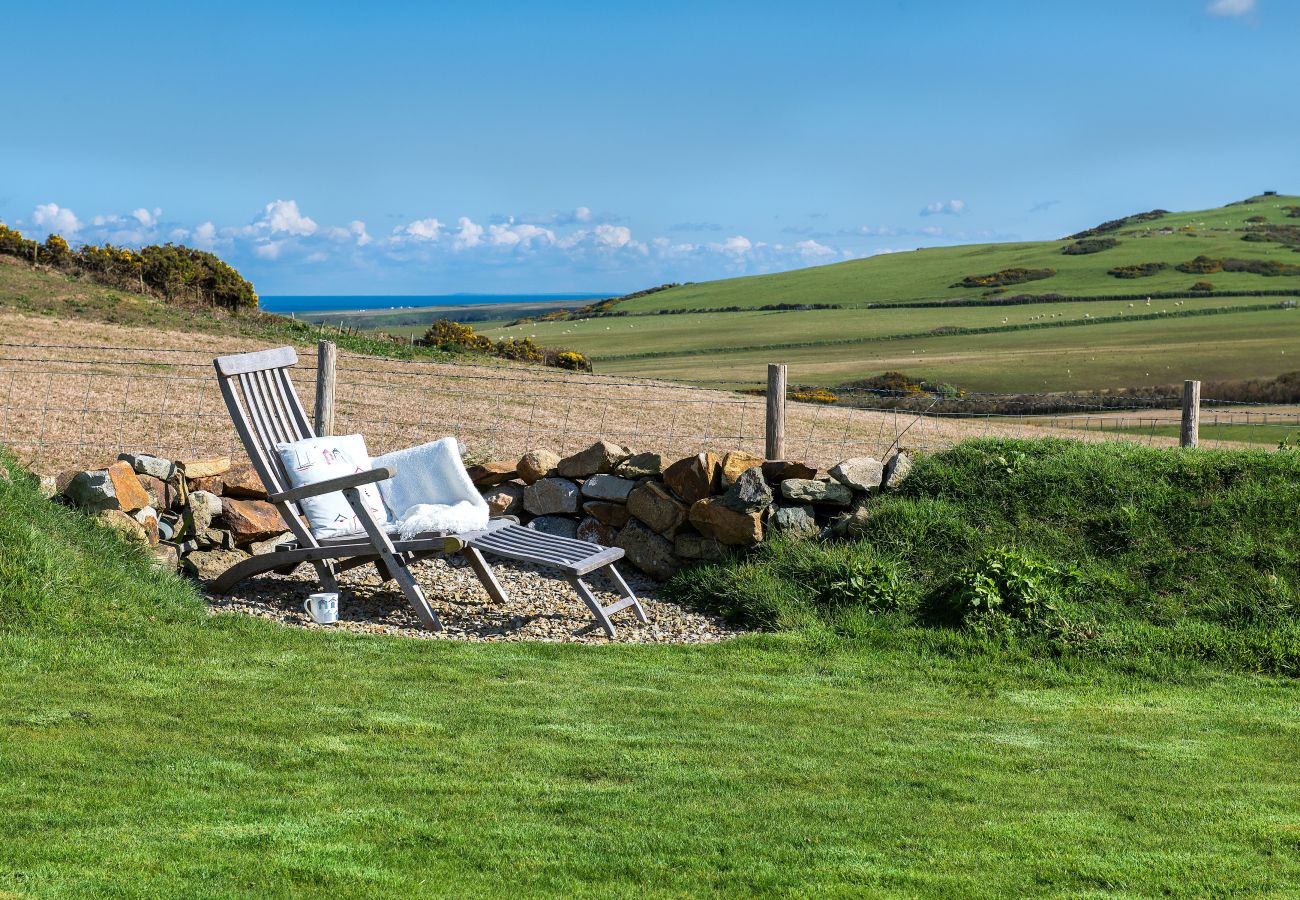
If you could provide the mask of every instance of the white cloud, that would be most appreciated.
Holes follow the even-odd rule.
[[[754,244],[748,238],[739,235],[729,237],[719,245],[713,245],[723,252],[739,256],[743,256],[754,248]]]
[[[162,213],[162,209],[156,207],[151,211],[144,208],[139,208],[133,211],[132,215],[135,219],[143,228],[152,229],[157,225]]]
[[[72,210],[61,207],[56,203],[39,204],[34,211],[33,216],[34,224],[39,227],[52,229],[53,231],[63,235],[73,234],[81,229],[82,224]]]
[[[604,224],[599,224],[594,230],[594,237],[597,243],[607,247],[618,248],[626,246],[633,242],[631,232],[629,227]]]
[[[534,242],[545,244],[555,244],[555,234],[552,230],[528,223],[511,223],[489,225],[487,231],[487,240],[492,246],[507,247],[519,246],[530,248]]]
[[[365,246],[371,243],[373,239],[367,232],[365,222],[361,220],[353,220],[349,226],[349,231],[356,239],[357,246]]]
[[[573,220],[577,222],[590,222],[593,216],[591,209],[585,206],[579,206],[573,211],[572,216]]]
[[[484,232],[484,227],[475,223],[469,218],[463,216],[458,219],[459,229],[453,240],[453,249],[458,251],[475,247],[481,243]]]
[[[961,215],[967,211],[967,206],[964,200],[957,199],[943,201],[937,201],[929,204],[921,210],[920,215],[925,216],[941,214],[946,215]]]
[[[1223,17],[1236,17],[1246,15],[1254,11],[1256,7],[1256,0],[1213,0],[1206,6],[1206,11],[1211,15]]]
[[[810,259],[815,259],[838,255],[837,252],[831,247],[821,244],[814,240],[809,239],[794,243],[794,248],[804,257]]]
[[[264,229],[273,234],[282,233],[300,236],[309,236],[315,233],[318,227],[315,221],[301,213],[295,200],[275,200],[266,205],[262,214],[253,224],[254,229]]]
[[[199,225],[195,228],[191,239],[196,248],[206,250],[210,250],[217,244],[217,235],[215,226],[210,220]]]
[[[285,244],[285,241],[269,241],[256,244],[253,249],[256,256],[261,259],[274,260],[278,258]]]
[[[402,235],[415,240],[426,241],[437,241],[444,226],[438,219],[430,217],[425,219],[416,220],[404,226],[400,226],[394,230],[395,234]]]

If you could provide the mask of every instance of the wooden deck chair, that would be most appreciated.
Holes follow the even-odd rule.
[[[647,622],[645,610],[613,564],[624,556],[624,550],[552,535],[522,527],[509,520],[493,520],[484,529],[462,534],[431,534],[395,541],[368,511],[358,488],[393,477],[393,469],[383,467],[293,488],[276,445],[316,437],[287,372],[298,361],[294,348],[286,347],[217,358],[214,362],[222,394],[249,459],[296,540],[235,564],[212,583],[213,591],[224,594],[244,579],[270,571],[286,575],[304,562],[313,565],[323,591],[338,590],[337,573],[362,565],[374,563],[382,578],[395,581],[425,627],[441,631],[441,622],[407,567],[411,562],[440,552],[463,553],[492,599],[504,604],[506,595],[484,558],[484,554],[561,569],[608,636],[617,635],[609,616],[630,607],[640,622]],[[300,515],[298,500],[341,491],[364,529],[352,535],[318,540]],[[622,599],[603,607],[582,578],[599,569],[608,569]]]

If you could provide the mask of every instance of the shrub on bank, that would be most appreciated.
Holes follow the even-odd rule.
[[[1056,274],[1056,269],[1050,267],[1039,269],[1032,269],[1020,267],[1014,267],[987,274],[967,276],[950,286],[956,288],[993,288],[1049,278]]]
[[[976,440],[920,460],[898,489],[869,499],[859,537],[843,542],[781,541],[764,544],[751,556],[688,570],[670,582],[669,594],[761,627],[825,629],[875,640],[1010,641],[1032,652],[1130,657],[1160,666],[1180,657],[1207,659],[1243,669],[1300,675],[1300,456],[1300,452],[1163,450],[1119,442],[1092,444],[1050,439],[1036,441]]]
[[[1148,263],[1119,266],[1109,269],[1107,274],[1118,278],[1133,279],[1153,276],[1169,267],[1165,262],[1149,262]]]

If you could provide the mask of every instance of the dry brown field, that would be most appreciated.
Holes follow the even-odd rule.
[[[568,453],[603,437],[635,448],[681,457],[705,449],[763,452],[765,403],[762,398],[623,376],[580,375],[552,369],[406,362],[344,354],[339,359],[337,432],[365,434],[373,454],[452,434],[461,437],[473,459],[510,458],[539,445]],[[214,356],[264,348],[268,344],[247,339],[9,313],[0,318],[0,444],[11,447],[35,470],[48,473],[104,463],[123,451],[144,451],[181,459],[240,452],[214,378],[211,360]],[[924,451],[940,449],[967,438],[987,436],[1115,438],[1079,430],[1076,423],[1054,427],[1031,420],[944,418],[791,402],[787,417],[786,456],[824,467],[851,455],[880,455],[895,446]],[[295,383],[309,412],[314,404],[315,352],[302,348]],[[1138,438],[1159,445],[1173,445],[1172,438]]]

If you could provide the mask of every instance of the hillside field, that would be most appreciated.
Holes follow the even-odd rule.
[[[1186,273],[1175,268],[1199,256],[1300,265],[1300,254],[1287,242],[1246,240],[1259,226],[1276,226],[1284,236],[1300,233],[1300,220],[1289,214],[1300,198],[1280,195],[1211,210],[1169,214],[1104,233],[1119,244],[1097,252],[1075,255],[1062,252],[1071,240],[929,248],[777,274],[686,285],[617,303],[614,316],[480,328],[493,337],[533,335],[544,345],[575,349],[593,357],[598,371],[741,384],[759,383],[766,362],[790,363],[792,382],[832,385],[896,368],[916,377],[953,382],[971,390],[1032,391],[1118,387],[1194,379],[1269,377],[1297,368],[1284,352],[1300,338],[1300,313],[1286,307],[1294,296],[1251,296],[1251,292],[1300,292],[1300,274],[1269,276],[1248,272]],[[1016,268],[1057,271],[1051,276],[1006,286],[1003,290],[955,286],[964,279]],[[900,304],[963,300],[988,303],[1022,294],[1099,298],[1121,295],[1126,299],[918,308]],[[1108,274],[1110,269],[1161,263],[1165,267],[1147,277],[1121,278]],[[756,311],[761,305],[835,303],[840,309]],[[1188,294],[1196,282],[1210,282],[1213,293],[1162,299],[1161,292]],[[707,312],[734,305],[750,311]],[[978,334],[946,333],[957,329],[992,331]],[[697,310],[686,314],[660,314],[662,310]]]

